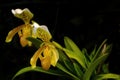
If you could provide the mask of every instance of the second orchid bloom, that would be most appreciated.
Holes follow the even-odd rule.
[[[57,63],[59,58],[59,54],[56,48],[52,42],[50,42],[50,41],[52,37],[47,27],[48,26],[42,25],[40,26],[38,23],[34,22],[33,21],[34,30],[33,31],[34,37],[36,37],[40,38],[43,42],[40,46],[40,47],[35,53],[32,58],[31,57],[30,63],[32,66],[33,69],[34,67],[35,69],[38,58],[41,62],[41,65],[43,69],[48,70],[49,69],[51,65],[55,67]]]

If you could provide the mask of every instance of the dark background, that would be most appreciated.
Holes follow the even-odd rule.
[[[29,10],[34,13],[34,18],[32,19],[42,25],[47,25],[52,35],[54,40],[62,44],[63,46],[63,40],[64,36],[68,36],[69,37],[82,49],[83,48],[87,48],[89,52],[90,50],[94,48],[94,45],[100,45],[101,43],[104,39],[108,39],[108,44],[112,43],[113,47],[110,56],[108,57],[109,67],[110,72],[120,74],[120,68],[119,70],[120,64],[120,13],[120,1],[118,0],[113,0],[109,1],[105,0],[82,0],[84,1],[78,0],[80,1],[74,0],[30,0],[32,1],[26,0],[19,0],[21,1],[13,0],[1,0],[0,3],[0,80],[11,80],[11,79],[16,72],[20,69],[27,66],[30,66],[29,61],[31,57],[36,50],[36,48],[32,47],[28,47],[22,48],[20,44],[19,43],[18,35],[15,35],[11,43],[5,43],[5,39],[9,31],[15,27],[24,23],[20,20],[18,18],[14,17],[12,13],[11,14],[11,9],[21,8],[22,9],[27,8],[31,9]],[[41,74],[36,72],[32,72],[30,73],[24,74],[19,77],[15,80],[28,80],[28,78],[30,78],[29,80],[42,80],[47,80],[51,78],[53,78],[53,80],[57,80],[54,76],[50,76],[45,74]]]

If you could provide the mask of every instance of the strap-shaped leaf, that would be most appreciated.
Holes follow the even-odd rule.
[[[83,72],[80,66],[75,62],[73,63],[75,71],[77,76],[81,79],[83,75]]]
[[[84,55],[77,45],[69,38],[68,37],[64,37],[64,40],[65,46],[67,49],[72,51],[76,53],[77,55],[82,56],[79,58],[83,59],[84,62]]]
[[[87,67],[88,67],[91,61],[89,54],[87,53],[87,49],[84,48],[83,47],[82,52],[85,56],[85,63]]]
[[[63,51],[65,51],[66,55],[71,58],[76,60],[85,70],[86,68],[86,66],[83,60],[76,54],[72,51],[65,48],[63,48]]]
[[[65,66],[70,72],[74,74],[75,72],[73,64],[71,61],[67,60],[64,59],[63,61]]]
[[[40,67],[37,67],[33,69],[30,65],[30,67],[26,67],[21,69],[16,73],[12,79],[13,80],[18,76],[24,73],[31,71],[35,71],[44,73],[52,75],[61,76],[65,76],[65,73],[60,72],[62,71],[57,70],[53,70],[49,69],[50,70],[45,70]]]
[[[105,54],[99,57],[94,61],[92,62],[86,71],[83,77],[83,80],[90,80],[90,78],[93,72],[100,63],[105,60],[108,56],[108,54]]]
[[[56,67],[58,68],[67,74],[72,78],[70,79],[76,80],[80,80],[78,77],[68,71],[65,67],[58,63],[57,63]]]
[[[103,46],[107,40],[106,38],[99,47],[97,51],[96,52],[95,54],[94,52],[94,57],[92,59],[93,62],[100,54],[99,54]]]
[[[72,61],[62,50],[58,49],[59,53],[59,62],[63,64],[68,70],[74,73],[75,72],[74,69],[73,62]]]
[[[85,59],[86,57],[85,56],[79,48],[70,38],[66,37],[64,37],[64,41],[66,49],[71,51],[74,52],[70,54],[73,55],[71,57],[75,55],[77,55],[73,58],[79,59],[81,64],[84,68],[86,68],[85,63]],[[66,50],[64,51],[68,53],[70,53],[66,51]],[[77,59],[77,61],[78,61],[78,60]]]
[[[101,74],[96,76],[94,80],[104,80],[109,79],[120,80],[120,75],[112,73],[107,73],[109,74]]]
[[[79,55],[72,51],[68,49],[64,48],[58,43],[54,41],[52,43],[58,48],[65,52],[68,57],[74,59],[85,69],[86,69],[86,66],[82,58],[79,57]],[[83,56],[82,56],[80,57],[85,57]]]
[[[92,51],[89,56],[90,58],[91,61],[95,55],[95,54],[97,50],[96,45]]]

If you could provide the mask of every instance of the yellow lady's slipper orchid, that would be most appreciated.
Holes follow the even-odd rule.
[[[34,27],[33,32],[33,36],[39,38],[43,41],[43,44],[41,44],[41,47],[37,50],[33,56],[30,61],[30,63],[32,66],[32,68],[35,68],[36,66],[37,60],[40,59],[42,68],[46,70],[48,70],[52,64],[52,66],[56,66],[56,64],[59,58],[59,55],[57,50],[53,44],[54,43],[50,42],[50,40],[52,37],[47,27],[48,26],[43,25],[39,25],[39,24],[33,21],[34,22],[32,22]]]
[[[6,38],[6,42],[11,42],[12,40],[12,39],[17,32],[20,38],[20,42],[23,47],[27,46],[25,45],[31,46],[32,43],[30,41],[26,40],[26,38],[32,36],[32,28],[33,28],[31,24],[30,23],[31,18],[32,20],[33,14],[26,8],[22,10],[20,9],[13,10],[12,8],[12,13],[13,13],[15,17],[22,19],[22,20],[26,23],[15,28],[9,32]]]
[[[30,63],[32,66],[32,68],[35,68],[36,66],[37,60],[40,59],[42,68],[46,70],[48,70],[52,64],[52,66],[55,66],[59,58],[59,55],[57,50],[53,44],[54,43],[50,42],[50,40],[52,37],[47,27],[48,26],[43,25],[39,25],[39,24],[33,21],[32,20],[32,24],[30,24],[30,20],[32,19],[33,15],[27,8],[26,8],[22,10],[20,9],[12,10],[12,12],[14,15],[14,16],[23,20],[25,24],[19,26],[15,28],[9,32],[6,38],[6,42],[10,42],[16,33],[18,33],[20,40],[21,45],[24,47],[27,45],[30,46],[32,43],[25,38],[30,37],[32,37],[41,39],[43,42],[42,46],[41,44],[40,47],[35,53],[32,58],[31,57]]]
[[[48,70],[52,64],[52,66],[56,66],[56,64],[59,58],[59,54],[57,50],[53,44],[51,43],[44,42],[46,43],[42,44],[42,46],[37,50],[33,56],[30,61],[30,63],[32,66],[32,68],[35,68],[36,66],[37,60],[40,59],[42,68],[45,70]]]

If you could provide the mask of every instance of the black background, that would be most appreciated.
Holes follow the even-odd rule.
[[[30,0],[32,1],[26,0],[19,0],[21,1],[13,0],[1,0],[0,3],[0,80],[11,80],[11,79],[16,72],[20,69],[27,66],[30,66],[29,61],[31,57],[36,50],[36,48],[32,47],[28,47],[22,48],[20,44],[19,43],[18,35],[15,35],[11,43],[5,43],[5,39],[9,31],[15,27],[24,23],[20,20],[13,16],[12,12],[11,14],[11,9],[21,8],[22,9],[27,8],[31,9],[29,10],[34,13],[34,18],[32,19],[42,25],[47,25],[50,31],[53,36],[53,40],[57,41],[63,45],[63,40],[64,36],[68,36],[69,37],[82,49],[83,48],[87,48],[89,52],[90,51],[94,48],[94,45],[100,45],[100,44],[104,39],[108,39],[108,44],[112,43],[113,45],[112,51],[109,57],[108,58],[110,72],[120,74],[120,68],[119,70],[120,64],[120,13],[120,1],[118,0],[113,0],[109,1],[105,0],[82,0],[84,1],[78,0],[80,1],[74,0]],[[51,78],[55,80],[57,79],[53,76],[50,76],[45,74],[41,74],[36,72],[32,72],[30,73],[21,75],[17,80],[28,80],[29,77],[29,80],[47,80]]]

